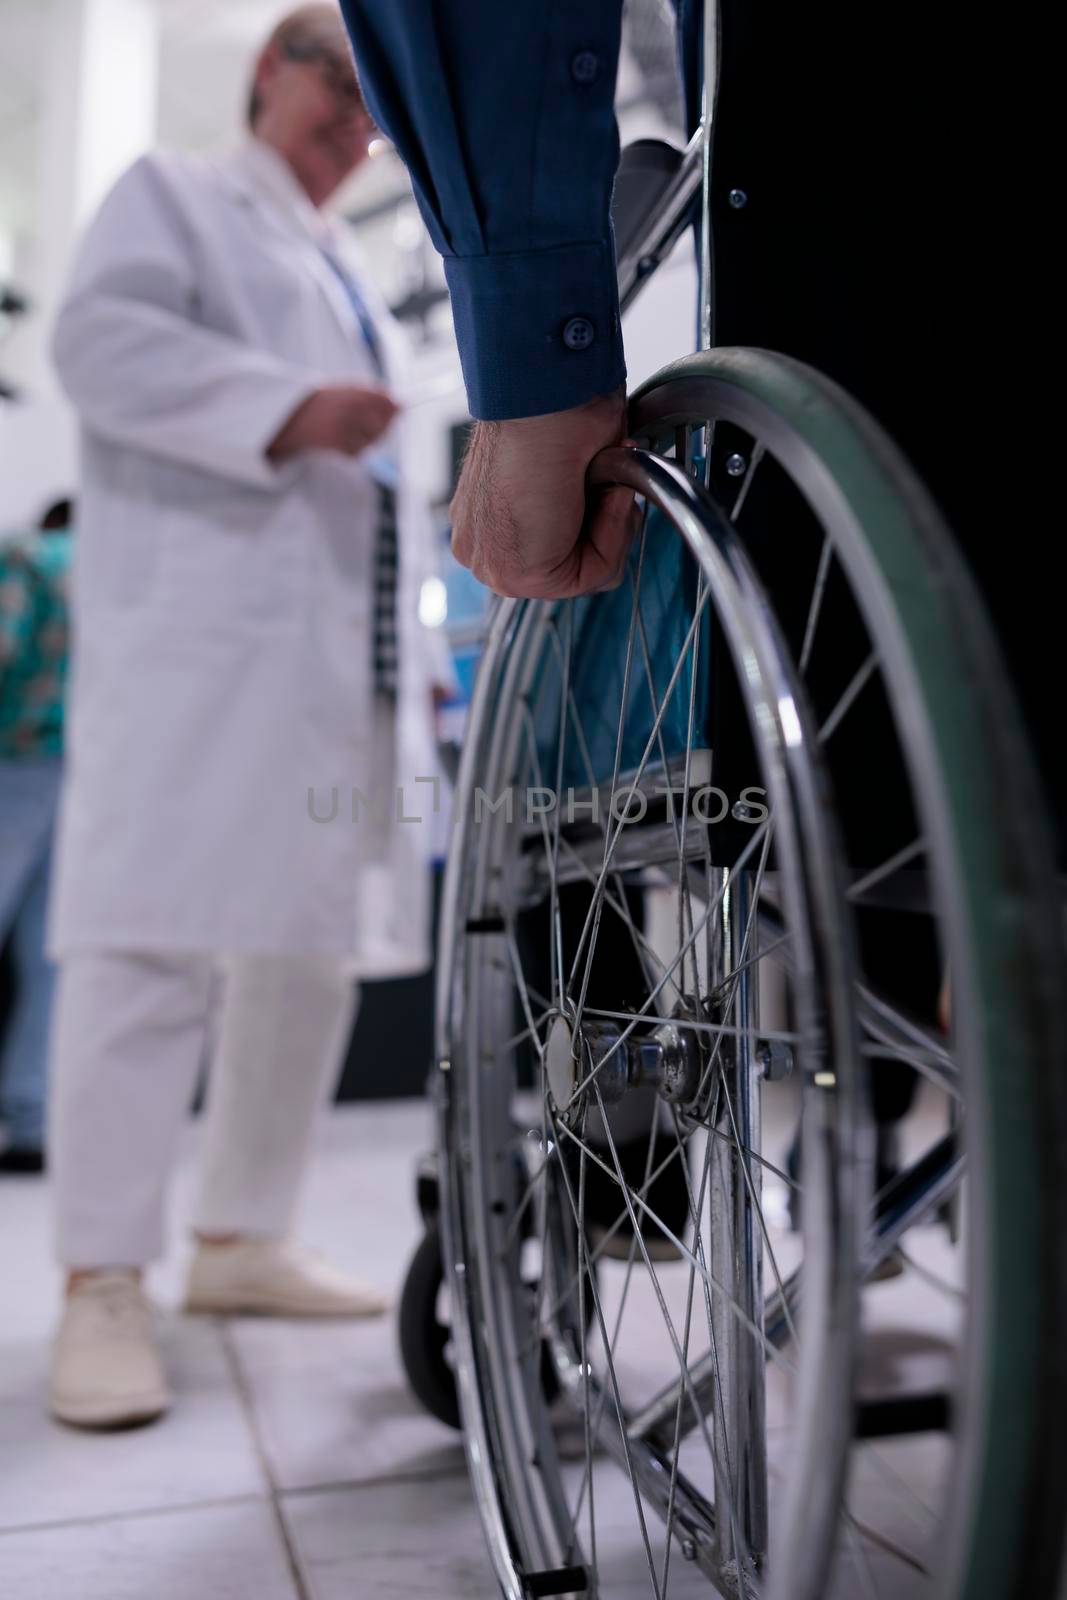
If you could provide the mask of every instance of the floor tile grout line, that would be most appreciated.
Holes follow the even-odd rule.
[[[385,1488],[393,1484],[408,1485],[446,1481],[455,1478],[466,1479],[465,1463],[461,1459],[454,1467],[443,1466],[424,1470],[389,1473],[367,1478],[328,1480],[315,1484],[277,1485],[263,1493],[252,1493],[155,1504],[133,1509],[118,1509],[15,1523],[0,1523],[0,1538],[109,1523],[131,1521],[264,1504],[275,1495],[281,1500]]]
[[[380,1476],[356,1479],[344,1479],[316,1484],[304,1484],[279,1488],[279,1495],[284,1498],[309,1497],[320,1494],[348,1492],[385,1488],[391,1485],[413,1485],[421,1483],[435,1483],[457,1478],[468,1482],[465,1462],[461,1460],[453,1468],[443,1467],[420,1471],[385,1473]]]
[[[252,1386],[242,1363],[237,1344],[227,1317],[216,1318],[221,1343],[235,1388],[247,1421],[254,1448],[269,1489],[269,1501],[285,1554],[297,1600],[313,1600],[284,1510],[259,1423]]]
[[[59,1531],[64,1529],[120,1522],[125,1522],[246,1506],[265,1504],[271,1496],[262,1493],[225,1496],[177,1503],[173,1502],[127,1510],[108,1511],[21,1523],[0,1525],[0,1539],[34,1533]]]
[[[255,1437],[256,1454],[268,1483],[266,1493],[251,1493],[155,1504],[131,1509],[117,1509],[14,1523],[0,1523],[0,1538],[22,1534],[55,1531],[70,1527],[79,1527],[261,1504],[275,1496],[280,1499],[309,1498],[318,1495],[379,1489],[393,1484],[408,1485],[466,1478],[465,1462],[461,1453],[455,1463],[357,1478],[328,1479],[317,1483],[285,1484],[277,1483]],[[231,1376],[236,1386],[240,1382],[228,1360]],[[242,1410],[248,1410],[241,1395]]]

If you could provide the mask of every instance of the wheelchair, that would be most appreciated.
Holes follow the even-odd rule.
[[[591,466],[591,487],[631,487],[642,517],[621,589],[568,602],[500,602],[491,619],[464,743],[440,927],[435,1071],[438,1147],[418,1186],[427,1232],[406,1287],[400,1327],[406,1365],[421,1399],[463,1432],[475,1498],[502,1595],[809,1600],[985,1600],[1054,1595],[1064,1530],[1067,1315],[1063,923],[1054,856],[1033,763],[982,602],[936,506],[888,436],[842,388],[802,363],[758,349],[712,347],[670,365],[631,395],[629,431],[638,448],[605,451]],[[707,194],[710,114],[681,154],[646,148],[623,167],[639,200],[618,228],[623,302],[639,290]],[[865,1385],[874,1343],[863,1313],[865,1287],[903,1259],[928,1291],[929,1325],[949,1353],[951,1375],[933,1391],[878,1397]],[[922,1079],[935,1132],[881,1173],[870,1102],[881,1073],[904,1067]],[[936,1483],[913,1480],[908,1435],[939,1430]]]

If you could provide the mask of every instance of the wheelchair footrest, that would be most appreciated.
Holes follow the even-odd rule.
[[[523,1575],[527,1600],[537,1600],[541,1597],[568,1595],[588,1592],[589,1580],[587,1571],[584,1567],[572,1566]]]
[[[947,1432],[951,1425],[951,1403],[949,1394],[943,1390],[922,1394],[904,1394],[897,1396],[862,1401],[857,1405],[854,1432],[856,1439],[870,1439],[926,1432]]]

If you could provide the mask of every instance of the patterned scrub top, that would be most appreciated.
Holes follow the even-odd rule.
[[[73,536],[66,530],[28,533],[0,538],[0,760],[30,759],[61,754],[62,748],[64,695],[68,662],[68,584]]]

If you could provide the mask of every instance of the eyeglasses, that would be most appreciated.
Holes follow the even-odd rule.
[[[287,47],[284,52],[286,58],[296,63],[313,65],[318,68],[320,75],[336,102],[350,115],[361,113],[369,120],[355,72],[350,61],[327,46],[311,44],[305,45],[294,44]]]

